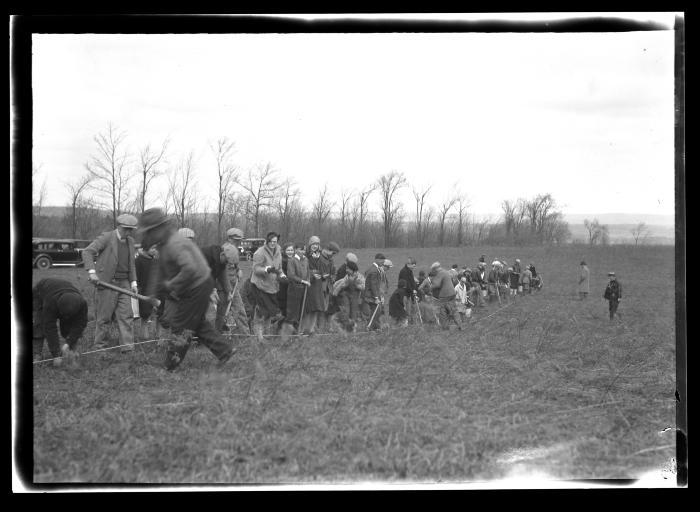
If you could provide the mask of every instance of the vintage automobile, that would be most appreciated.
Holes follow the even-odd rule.
[[[40,269],[47,269],[53,266],[79,266],[83,265],[81,251],[91,243],[91,240],[69,239],[45,238],[32,238],[33,252],[33,266]]]
[[[242,259],[251,260],[254,254],[257,249],[265,244],[266,240],[265,238],[250,238],[242,240],[241,245],[239,248],[240,255]]]

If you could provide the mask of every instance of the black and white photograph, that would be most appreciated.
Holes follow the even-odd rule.
[[[178,490],[445,490],[687,487],[687,438],[685,256],[685,28],[683,12],[502,13],[10,16],[12,440],[13,493]]]

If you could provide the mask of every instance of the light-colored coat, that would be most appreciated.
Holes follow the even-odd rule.
[[[580,272],[578,286],[578,291],[582,293],[590,293],[590,273],[588,267],[582,264]]]
[[[279,291],[278,273],[268,273],[266,267],[272,267],[276,269],[280,272],[280,278],[283,274],[282,267],[282,259],[280,247],[277,245],[272,253],[266,244],[256,250],[253,256],[253,271],[250,282],[262,291],[273,295]]]
[[[81,255],[84,264],[84,268],[88,271],[94,269],[99,279],[106,282],[111,281],[114,277],[118,261],[118,247],[119,241],[117,229],[103,233],[83,250]],[[137,280],[135,264],[135,256],[136,252],[134,239],[130,236],[126,236],[129,258],[129,281],[133,282]]]

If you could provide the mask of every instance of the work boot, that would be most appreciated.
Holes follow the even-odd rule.
[[[179,334],[172,334],[173,339],[169,345],[165,356],[164,365],[167,371],[173,371],[184,359],[191,345],[191,333],[185,330],[185,333]]]

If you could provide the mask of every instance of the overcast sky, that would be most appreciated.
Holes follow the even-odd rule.
[[[334,199],[343,188],[362,188],[391,169],[403,172],[415,189],[434,184],[430,202],[437,204],[458,188],[468,199],[473,213],[499,212],[501,201],[551,192],[565,213],[674,213],[674,40],[671,17],[668,31],[603,33],[294,34],[146,35],[34,34],[33,39],[33,79],[34,163],[41,166],[39,180],[47,179],[46,205],[66,205],[68,196],[64,183],[85,174],[84,164],[96,148],[93,137],[111,123],[126,132],[126,144],[133,152],[147,143],[157,145],[169,136],[168,164],[174,166],[188,151],[195,151],[198,192],[215,208],[215,161],[208,144],[224,136],[237,143],[233,161],[243,170],[269,160],[283,175],[295,178],[309,199],[327,182]],[[158,206],[167,181],[155,181],[147,206]],[[412,196],[408,187],[403,194],[406,210],[412,212]]]

